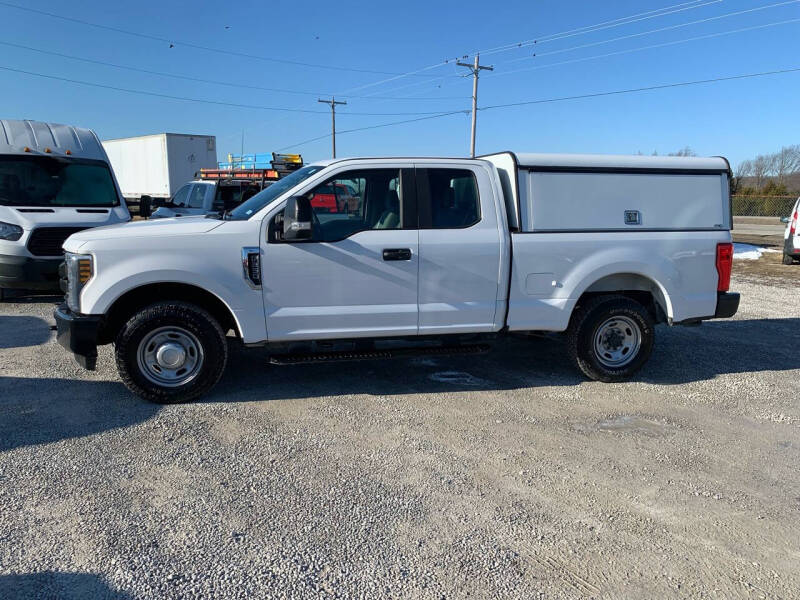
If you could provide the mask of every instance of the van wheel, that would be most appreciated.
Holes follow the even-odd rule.
[[[782,263],[785,265],[790,265],[794,264],[794,259],[791,255],[787,254],[784,253]]]
[[[608,383],[627,380],[637,372],[651,356],[654,340],[654,319],[642,304],[626,297],[609,295],[592,298],[574,312],[567,332],[569,352],[578,369],[591,379]]]
[[[225,368],[228,350],[225,334],[217,321],[206,311],[192,304],[180,302],[161,302],[147,307],[132,316],[118,334],[115,344],[115,355],[118,372],[123,382],[130,391],[147,400],[159,403],[177,403],[190,401],[208,392],[219,380]]]

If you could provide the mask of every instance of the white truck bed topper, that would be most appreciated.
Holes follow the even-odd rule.
[[[622,155],[565,154],[515,153],[519,167],[533,167],[584,170],[588,169],[609,170],[693,170],[724,172],[729,171],[729,165],[726,159],[719,157],[685,157],[663,156]]]

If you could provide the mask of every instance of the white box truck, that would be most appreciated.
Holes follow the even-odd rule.
[[[193,217],[150,221],[77,233],[67,240],[67,302],[55,311],[59,340],[86,368],[95,368],[98,344],[114,343],[118,372],[130,390],[155,402],[178,402],[198,397],[220,380],[228,355],[226,332],[232,330],[245,345],[266,345],[275,364],[403,356],[411,352],[474,352],[510,333],[564,332],[572,361],[587,377],[608,383],[628,379],[650,358],[657,324],[682,325],[735,315],[740,295],[729,291],[732,257],[729,164],[722,158],[515,154],[508,152],[476,159],[420,158],[347,159],[314,163],[284,177],[220,219]],[[319,193],[343,194],[342,210],[331,212],[313,204]]]
[[[127,138],[108,140],[102,142],[117,178],[125,200],[132,203],[138,203],[142,196],[149,196],[154,199],[169,200],[183,185],[192,180],[201,168],[217,169],[216,141],[214,136],[167,133]]]

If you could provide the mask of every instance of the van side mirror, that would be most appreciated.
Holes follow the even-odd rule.
[[[286,205],[283,216],[283,238],[288,241],[293,240],[307,240],[312,238],[312,210],[310,200],[304,196],[295,196],[288,199]]]
[[[781,223],[788,224],[790,220],[790,218],[788,217],[783,217],[780,219]]]
[[[152,214],[153,202],[152,197],[148,195],[144,195],[140,197],[139,208],[139,216],[145,219],[149,218]]]

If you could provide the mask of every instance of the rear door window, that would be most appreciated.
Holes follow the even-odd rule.
[[[471,227],[481,221],[480,202],[477,180],[473,172],[466,169],[445,169],[430,168],[416,170],[417,178],[417,189],[419,201],[419,225],[421,229],[458,229]]]

